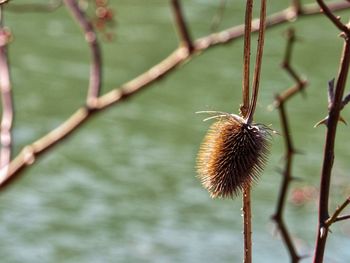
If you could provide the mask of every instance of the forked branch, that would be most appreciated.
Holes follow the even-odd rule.
[[[339,216],[342,211],[350,204],[350,197],[348,197],[334,212],[332,216],[330,216],[328,220],[326,222],[327,227],[329,227],[335,222],[347,219],[350,217],[346,216],[339,217],[341,216]]]

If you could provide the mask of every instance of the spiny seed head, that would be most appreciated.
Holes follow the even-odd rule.
[[[263,125],[256,124],[251,125],[234,115],[226,115],[213,124],[210,128],[200,148],[197,159],[197,167],[198,175],[203,185],[209,192],[212,198],[220,197],[222,198],[229,197],[233,197],[239,194],[245,187],[249,185],[258,178],[264,167],[267,160],[271,140],[270,129]]]

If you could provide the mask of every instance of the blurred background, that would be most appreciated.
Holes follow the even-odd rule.
[[[241,262],[243,245],[241,207],[241,197],[231,200],[212,200],[196,178],[195,161],[199,146],[210,124],[194,113],[199,110],[218,110],[237,113],[241,98],[241,86],[243,42],[240,38],[228,45],[218,46],[198,56],[161,81],[130,99],[99,114],[67,141],[50,151],[0,196],[0,253],[2,262],[86,262]],[[313,16],[267,30],[259,103],[255,119],[280,131],[279,114],[271,106],[275,95],[293,84],[290,78],[280,67],[285,47],[285,30],[293,25],[299,38],[294,50],[293,65],[310,83],[304,96],[298,95],[287,104],[295,146],[303,153],[296,156],[292,174],[302,180],[293,183],[285,213],[286,221],[300,254],[309,255],[313,252],[317,218],[317,198],[325,132],[325,127],[313,128],[314,124],[327,114],[327,82],[336,76],[342,47],[342,42],[335,27],[323,16]],[[53,13],[5,13],[5,22],[15,36],[9,48],[16,110],[16,118],[14,130],[15,152],[59,125],[84,103],[88,85],[89,67],[89,51],[80,29],[65,8],[61,7]],[[114,40],[108,43],[101,34],[104,62],[104,93],[117,87],[158,63],[177,47],[177,37],[168,0],[114,0],[109,2],[114,10],[117,24],[113,30]],[[253,259],[259,263],[289,262],[289,257],[274,225],[270,219],[275,209],[281,178],[279,171],[283,166],[283,137],[274,136],[270,159],[264,174],[253,188]],[[338,130],[331,196],[331,211],[350,194],[348,175],[350,153],[348,149],[349,127],[340,123]],[[182,1],[193,38],[209,34],[212,20],[221,1],[202,0]],[[333,226],[327,245],[325,262],[346,262],[350,255],[350,226],[347,220]],[[244,22],[244,1],[228,1],[219,30]],[[272,0],[268,2],[268,14],[285,8],[290,1]],[[343,117],[349,120],[349,109],[344,109]],[[345,11],[341,15],[347,20],[350,11]],[[301,262],[312,262],[310,257]],[[28,3],[22,0],[15,3]]]

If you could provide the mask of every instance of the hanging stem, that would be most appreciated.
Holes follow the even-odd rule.
[[[253,119],[254,112],[255,112],[258,94],[261,68],[262,59],[264,43],[265,28],[266,14],[266,0],[261,0],[260,18],[258,43],[256,61],[254,73],[253,83],[252,90],[252,97],[247,119],[247,123],[252,123]]]
[[[251,39],[251,32],[252,16],[253,0],[247,0],[246,5],[245,21],[244,40],[243,70],[242,90],[243,102],[240,109],[241,114],[244,118],[248,116],[247,115],[249,107],[249,96],[250,74],[250,61]]]
[[[247,0],[246,5],[245,19],[244,36],[244,43],[243,66],[242,95],[242,101],[243,103],[240,108],[240,112],[244,119],[246,118],[248,113],[249,105],[250,67],[251,38],[252,13],[253,5],[253,0]],[[244,263],[252,263],[252,233],[251,210],[251,189],[250,184],[243,189],[242,205],[243,215],[243,219],[244,251]]]
[[[251,186],[249,185],[243,189],[243,214],[244,234],[244,263],[251,263],[252,261],[252,230],[251,215],[252,217],[251,208]]]

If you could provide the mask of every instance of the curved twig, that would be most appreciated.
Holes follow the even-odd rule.
[[[284,221],[283,213],[287,198],[289,188],[292,181],[293,180],[292,171],[293,158],[296,152],[291,135],[288,119],[285,107],[285,104],[291,97],[305,88],[306,82],[301,79],[291,65],[291,58],[293,46],[295,42],[295,34],[293,29],[289,29],[287,33],[287,44],[284,59],[282,63],[282,66],[296,83],[296,84],[280,94],[276,96],[275,104],[279,111],[283,136],[285,143],[285,165],[283,173],[283,178],[279,192],[279,195],[275,213],[272,217],[276,224],[287,248],[291,259],[291,262],[296,263],[301,259],[296,250],[295,246]]]
[[[83,30],[86,40],[89,45],[91,52],[91,59],[92,57],[90,68],[90,78],[88,92],[86,102],[87,106],[91,109],[94,109],[96,106],[97,99],[100,93],[101,88],[102,74],[102,61],[100,48],[98,43],[96,34],[94,30],[93,26],[86,17],[84,13],[80,8],[76,0],[64,0],[65,4],[72,14]]]
[[[245,19],[244,36],[244,45],[243,64],[243,68],[242,91],[242,100],[243,104],[241,105],[240,110],[241,115],[245,118],[247,117],[249,107],[250,85],[250,65],[251,43],[251,34],[252,18],[253,0],[247,0],[246,5]]]
[[[259,25],[259,33],[257,50],[255,66],[254,75],[252,86],[252,100],[249,107],[249,110],[247,118],[247,123],[251,123],[253,121],[253,117],[256,107],[259,89],[260,78],[260,74],[262,65],[262,60],[264,44],[265,29],[266,25],[265,23],[266,19],[266,0],[262,0],[261,3],[261,7]]]

